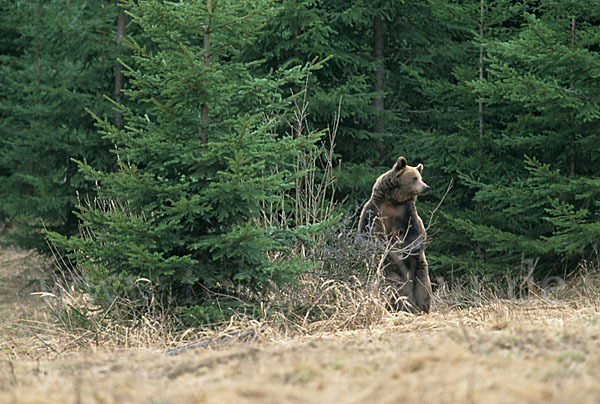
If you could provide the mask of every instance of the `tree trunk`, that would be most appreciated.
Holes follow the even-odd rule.
[[[117,103],[121,103],[121,92],[123,85],[123,77],[121,64],[117,62],[115,70],[115,82],[113,98]],[[118,47],[122,43],[125,32],[125,27],[126,19],[125,14],[123,9],[119,7],[119,11],[117,23],[117,31],[116,44]],[[114,126],[119,129],[123,128],[122,127],[122,116],[119,111],[115,111],[114,120]]]
[[[575,177],[576,162],[575,143],[576,137],[576,133],[574,130],[571,135],[570,144],[570,176]],[[574,48],[575,46],[575,24],[576,22],[575,17],[572,17],[571,22],[571,47]],[[571,80],[571,87],[573,86],[573,82]],[[571,75],[572,77],[572,72]]]
[[[107,23],[106,6],[107,8],[106,0],[103,0],[103,30],[102,43],[106,43],[107,39]],[[105,53],[106,47],[102,47],[101,62],[101,67],[102,67],[101,71],[104,72],[105,60]],[[104,80],[102,80],[101,87],[101,94],[104,95],[105,93],[105,87]]]
[[[301,58],[299,47],[299,40],[298,40],[300,33],[300,23],[298,15],[296,15],[293,22],[294,26],[292,31],[293,45],[293,54],[297,63]],[[301,105],[296,105],[296,117],[295,121],[293,125],[293,132],[296,137],[300,137],[303,130],[303,121],[304,117],[303,108]],[[302,87],[294,86],[292,90],[296,93],[300,93]]]
[[[39,28],[40,6],[40,0],[36,0],[35,19],[36,37],[35,39],[34,58],[35,74],[38,94],[39,94],[40,74],[40,65],[39,61],[40,57],[39,46]],[[37,98],[36,101],[37,104]]]
[[[484,47],[483,49],[484,27],[484,0],[481,0],[480,7],[480,13],[479,30],[480,36],[479,59],[479,80],[482,81],[483,79],[483,74],[484,70],[483,59]],[[481,95],[479,95],[478,102],[479,131],[479,137],[482,138],[483,136],[483,127],[484,123],[483,114],[483,101]]]
[[[207,9],[209,17],[204,29],[204,67],[206,71],[210,66],[210,46],[211,36],[212,14],[212,0],[207,0]],[[208,110],[208,106],[206,102],[201,104],[201,144],[206,145],[208,141],[208,129],[209,121]],[[208,79],[205,79],[205,84],[208,88]]]
[[[376,114],[374,128],[375,133],[383,133],[385,128],[384,115],[384,97],[383,99],[385,66],[384,53],[384,21],[382,16],[378,14],[375,16],[374,23],[374,55],[376,62],[374,90],[375,94],[373,102]]]
[[[40,96],[40,76],[41,72],[40,65],[40,52],[39,45],[40,29],[39,25],[40,15],[40,0],[36,0],[36,4],[34,14],[35,38],[34,45],[34,60],[35,82],[35,95],[32,101],[32,105],[35,106],[38,104]],[[23,195],[33,195],[34,189],[30,182],[23,182]],[[35,127],[36,117],[38,113],[35,108],[32,108],[33,112],[33,116],[31,116],[29,124],[32,131],[38,131]],[[35,163],[29,158],[26,162],[29,175],[34,176]]]

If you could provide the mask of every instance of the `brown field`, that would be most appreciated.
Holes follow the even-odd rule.
[[[0,258],[0,403],[401,403],[600,403],[600,322],[597,293],[587,294],[567,293],[560,297],[540,296],[509,300],[490,299],[476,307],[459,309],[436,301],[432,314],[425,316],[402,314],[387,315],[371,328],[289,336],[257,326],[253,341],[232,341],[222,338],[210,347],[190,349],[178,355],[168,356],[163,352],[174,340],[148,338],[140,342],[108,344],[85,334],[69,335],[57,329],[42,298],[30,293],[40,290],[44,281],[38,269],[42,264],[33,254],[14,250],[1,250]]]

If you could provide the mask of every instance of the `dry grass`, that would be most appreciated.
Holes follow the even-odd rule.
[[[30,254],[13,250],[0,251],[0,314],[2,321],[0,332],[0,402],[23,403],[130,403],[321,403],[325,402],[358,403],[434,402],[439,403],[595,403],[600,401],[600,385],[596,382],[600,369],[600,329],[598,276],[595,270],[557,289],[520,299],[502,299],[493,293],[439,290],[432,314],[425,316],[379,311],[376,319],[358,321],[344,328],[343,313],[335,310],[331,325],[306,322],[305,333],[272,323],[241,320],[214,334],[205,348],[190,349],[178,355],[166,356],[163,351],[167,346],[201,338],[201,334],[164,336],[152,322],[130,332],[129,340],[121,339],[110,343],[104,338],[65,333],[53,326],[41,296],[28,294],[45,286],[40,273],[34,270],[44,263]],[[245,329],[252,329],[250,341],[241,341],[224,337]],[[342,296],[343,289],[330,292]],[[109,334],[116,337],[118,329]]]

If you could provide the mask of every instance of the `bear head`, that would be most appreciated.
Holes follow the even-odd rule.
[[[408,166],[406,158],[402,156],[398,158],[398,159],[393,169],[397,183],[402,192],[408,196],[413,196],[424,195],[431,189],[427,184],[423,182],[421,174],[423,169],[423,165],[419,163],[416,167]]]
[[[419,164],[415,167],[409,166],[405,157],[401,157],[399,157],[392,170],[388,171],[388,184],[391,185],[391,192],[390,199],[400,202],[413,198],[420,195],[425,195],[431,188],[423,182],[421,174],[423,169],[423,165]]]

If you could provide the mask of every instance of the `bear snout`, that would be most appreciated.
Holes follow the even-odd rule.
[[[423,195],[428,193],[431,188],[429,187],[431,186],[425,185],[422,190],[422,193]]]

